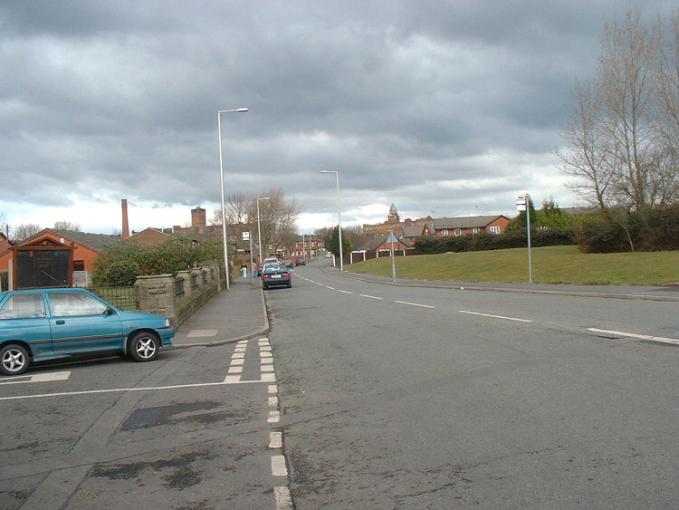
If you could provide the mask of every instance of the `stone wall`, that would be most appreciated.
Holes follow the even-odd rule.
[[[139,310],[161,314],[167,317],[175,329],[179,326],[212,297],[217,294],[219,288],[224,289],[224,279],[219,280],[221,274],[217,265],[212,265],[179,272],[176,277],[168,274],[138,277],[134,285],[138,303]]]

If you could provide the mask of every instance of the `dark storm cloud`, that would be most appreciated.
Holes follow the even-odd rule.
[[[2,200],[59,206],[102,187],[113,197],[128,196],[161,204],[218,201],[216,110],[247,105],[250,113],[222,115],[227,190],[253,192],[276,185],[303,200],[305,209],[315,213],[325,208],[332,185],[319,169],[340,169],[347,208],[373,201],[396,202],[401,209],[448,215],[477,212],[480,203],[501,210],[512,206],[515,189],[540,185],[546,173],[558,178],[551,153],[560,142],[559,130],[571,105],[570,92],[575,81],[594,74],[602,21],[636,6],[647,18],[670,11],[672,2],[622,1],[522,2],[516,1],[322,2],[36,1],[12,1],[0,6],[0,52],[4,79],[0,81],[0,176],[12,189]],[[468,189],[466,180],[486,183],[479,189]],[[460,191],[439,183],[460,180]]]

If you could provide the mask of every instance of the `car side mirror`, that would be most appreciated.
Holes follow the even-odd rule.
[[[108,316],[115,315],[116,313],[114,309],[110,307],[108,307],[104,312],[104,316]]]

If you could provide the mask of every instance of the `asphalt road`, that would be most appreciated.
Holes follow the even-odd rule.
[[[277,362],[286,453],[289,459],[292,494],[297,509],[337,508],[406,509],[493,508],[676,508],[679,504],[679,486],[675,483],[679,467],[679,347],[643,340],[647,337],[679,339],[677,303],[396,287],[361,282],[311,266],[296,270],[295,288],[266,291],[272,323],[271,339]]]

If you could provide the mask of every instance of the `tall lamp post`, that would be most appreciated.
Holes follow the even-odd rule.
[[[262,251],[261,225],[260,220],[260,213],[259,200],[269,200],[271,197],[256,197],[257,215],[258,237],[259,249],[260,265],[263,260]]]
[[[228,258],[227,235],[227,227],[225,211],[224,177],[223,166],[222,134],[221,129],[221,114],[234,112],[241,113],[248,112],[248,108],[244,107],[224,110],[218,110],[217,114],[218,118],[219,155],[220,173],[221,208],[223,239],[223,248],[225,275],[226,289],[230,290],[230,280]]]
[[[330,174],[336,174],[337,207],[338,224],[339,242],[339,251],[340,267],[340,271],[343,271],[343,250],[342,237],[341,220],[340,199],[339,176],[339,172],[334,170],[323,170],[319,173]]]

